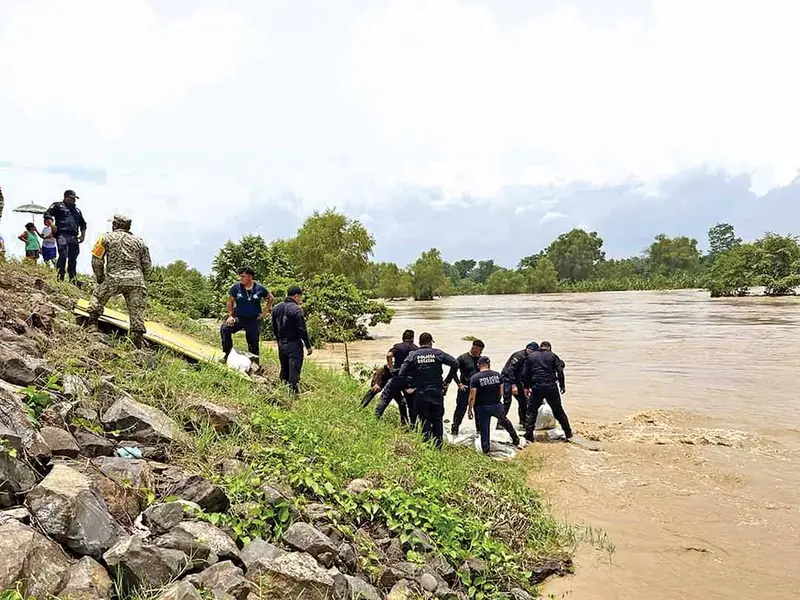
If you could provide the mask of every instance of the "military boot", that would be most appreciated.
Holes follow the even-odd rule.
[[[132,332],[130,335],[131,342],[135,348],[140,349],[144,346],[144,334],[140,332]]]

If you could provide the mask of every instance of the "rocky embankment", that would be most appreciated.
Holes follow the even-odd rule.
[[[186,471],[170,461],[171,450],[193,431],[193,423],[224,432],[241,418],[235,410],[200,400],[187,411],[189,422],[179,423],[161,410],[132,398],[111,378],[61,374],[46,360],[54,345],[91,344],[82,351],[96,366],[117,343],[102,334],[81,337],[71,317],[72,300],[50,288],[47,282],[8,272],[0,287],[0,590],[17,589],[24,597],[108,600],[150,590],[148,597],[181,600],[213,596],[220,599],[324,598],[405,599],[426,597],[467,598],[462,582],[480,575],[487,567],[477,558],[454,566],[437,553],[424,531],[404,542],[379,525],[359,531],[371,538],[380,567],[365,574],[359,549],[341,533],[340,518],[332,507],[317,503],[295,503],[293,489],[281,481],[260,485],[261,504],[288,507],[292,516],[278,546],[261,539],[237,540],[236,532],[207,518],[214,513],[246,515],[248,508],[232,502],[226,489],[206,477]],[[249,469],[246,451],[217,462],[216,468],[225,475]],[[345,492],[357,496],[371,487],[368,480],[353,480]],[[409,563],[405,552],[413,546],[425,560]],[[521,600],[531,597],[521,589],[512,589],[504,596]]]

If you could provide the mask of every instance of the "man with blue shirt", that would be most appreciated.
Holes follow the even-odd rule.
[[[227,304],[227,317],[221,328],[222,348],[225,362],[233,347],[232,335],[239,331],[244,330],[249,353],[255,356],[254,362],[259,363],[259,344],[261,324],[262,319],[271,312],[274,299],[273,295],[262,285],[254,281],[254,270],[246,267],[239,270],[240,282],[233,285],[229,293]],[[262,310],[262,300],[266,305]]]

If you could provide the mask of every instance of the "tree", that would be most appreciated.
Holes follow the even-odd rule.
[[[697,240],[684,236],[671,238],[663,234],[658,234],[649,248],[647,253],[652,273],[662,275],[671,275],[681,271],[691,272],[696,271],[700,264],[700,252],[697,247]]]
[[[718,223],[710,228],[708,233],[709,249],[709,254],[714,258],[733,249],[735,247],[740,245],[742,241],[741,238],[736,237],[734,227],[727,223]]]
[[[477,261],[470,259],[462,259],[457,261],[453,265],[458,274],[459,279],[464,279],[468,277],[475,266]]]
[[[507,269],[496,269],[489,277],[486,283],[486,293],[491,294],[519,294],[524,292],[525,286],[525,276],[520,272]]]
[[[155,266],[151,272],[151,284],[149,288],[150,297],[169,310],[183,313],[192,319],[216,317],[222,310],[222,306],[214,289],[212,281],[197,270],[190,267],[182,259],[165,266]]]
[[[375,244],[374,238],[359,221],[348,218],[333,210],[329,209],[322,213],[316,212],[305,221],[295,237],[287,242],[288,255],[303,277],[310,279],[317,275],[328,273],[347,277],[352,281],[357,281],[367,267]]]
[[[423,253],[411,267],[413,290],[413,295],[416,300],[432,300],[437,293],[440,293],[446,282],[446,278],[444,268],[444,263],[441,257],[439,250],[435,248],[431,249]]]
[[[500,266],[495,265],[494,260],[480,260],[469,276],[478,283],[486,283],[492,274],[500,269]]]
[[[759,252],[753,244],[741,244],[733,247],[728,251],[720,253],[712,265],[705,279],[704,287],[710,291],[712,297],[721,297],[744,296],[748,294],[750,287],[755,283],[755,270]]]
[[[528,283],[528,289],[533,293],[550,293],[557,292],[559,288],[559,282],[558,273],[552,261],[548,257],[544,257],[536,261],[536,265],[531,269],[527,269]]]
[[[391,300],[398,298],[407,298],[412,295],[413,291],[411,275],[406,271],[399,268],[395,263],[386,263],[382,265],[379,281],[376,289],[376,293],[378,297]]]
[[[544,250],[534,254],[524,257],[519,261],[518,266],[519,269],[523,269],[534,268],[539,260],[547,255]]]
[[[756,282],[765,287],[765,294],[771,296],[781,296],[794,294],[794,288],[800,286],[800,238],[792,235],[783,236],[773,233],[767,233],[763,238],[756,240],[753,244],[757,252],[755,267]]]
[[[548,246],[545,253],[557,270],[559,278],[568,280],[577,281],[588,279],[592,276],[595,266],[605,258],[605,254],[602,249],[603,241],[596,232],[587,232],[582,229],[574,229],[569,232],[562,234]]]
[[[615,259],[605,260],[597,264],[594,271],[593,278],[598,279],[617,280],[629,278],[646,276],[648,268],[648,260],[641,256],[622,259]]]
[[[250,267],[255,271],[257,279],[266,285],[296,277],[296,273],[285,252],[285,243],[278,241],[268,245],[260,235],[246,235],[239,242],[227,241],[218,252],[214,259],[212,268],[214,285],[219,292],[227,292],[228,288],[236,281],[238,270],[243,267]]]

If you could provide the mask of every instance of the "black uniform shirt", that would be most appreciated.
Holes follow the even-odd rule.
[[[495,371],[488,369],[480,372],[473,375],[470,380],[469,387],[476,390],[475,406],[489,406],[501,403],[501,393],[500,389],[501,381],[501,375]]]

